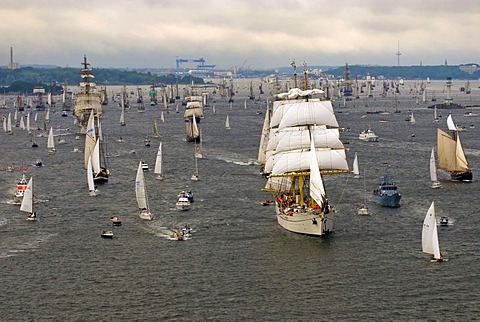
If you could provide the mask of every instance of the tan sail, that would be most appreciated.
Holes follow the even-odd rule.
[[[455,171],[468,171],[469,169],[468,162],[464,153],[463,148],[460,141],[460,138],[457,133],[456,155],[456,167]]]
[[[438,164],[438,168],[451,172],[458,172],[465,171],[469,170],[468,163],[465,156],[460,140],[457,133],[457,141],[450,135],[444,131],[438,128],[437,133],[437,142]]]

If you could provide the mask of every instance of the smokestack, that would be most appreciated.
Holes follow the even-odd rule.
[[[11,58],[10,63],[11,61],[11,66],[13,66],[13,60],[14,62],[13,57],[13,47],[10,47],[10,54]]]

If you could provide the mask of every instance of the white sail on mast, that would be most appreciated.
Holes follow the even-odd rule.
[[[432,149],[430,159],[430,176],[432,184],[432,188],[435,188],[440,187],[440,183],[438,180],[436,164],[435,157],[435,152],[433,147]]]
[[[93,171],[95,175],[96,175],[101,172],[100,159],[100,139],[97,139],[92,152],[89,157],[91,159]],[[88,163],[87,165],[87,170],[88,168]]]
[[[55,146],[53,134],[53,127],[51,127],[49,131],[47,142],[47,148],[51,150],[51,151],[55,150]]]
[[[159,179],[163,178],[162,163],[162,142],[160,142],[159,145],[157,153],[155,165],[154,170],[154,174],[155,174],[157,179]]]
[[[88,158],[87,173],[87,181],[89,192],[91,196],[95,196],[96,194],[96,189],[95,187],[93,174],[92,161],[91,157]]]
[[[353,164],[353,173],[355,178],[360,178],[360,176],[358,160],[357,152],[355,152],[355,154]]]
[[[226,116],[225,127],[226,129],[230,129],[229,115],[228,117],[228,115]]]
[[[92,153],[96,143],[96,137],[94,121],[94,112],[92,108],[87,125],[85,139],[84,161],[84,165],[85,169],[87,168],[88,160],[89,157]]]
[[[125,120],[125,107],[123,105],[123,96],[122,98],[122,104],[120,118],[119,122],[122,126],[126,125]]]
[[[25,130],[25,123],[24,118],[22,115],[20,118],[20,122],[19,127],[23,130]]]
[[[26,129],[29,134],[31,132],[30,125],[30,114],[28,111],[26,118]]]
[[[24,192],[22,202],[20,208],[20,210],[24,212],[33,213],[33,179],[34,178],[30,177],[26,190]]]
[[[310,195],[320,207],[322,210],[326,199],[326,195],[325,190],[319,168],[318,163],[315,146],[314,145],[314,141],[312,138],[311,142],[311,146],[309,155],[310,171]]]
[[[449,114],[449,116],[447,118],[447,126],[450,131],[458,131],[458,130],[452,118],[451,114]]]
[[[269,142],[270,124],[270,113],[269,108],[267,102],[267,107],[263,124],[259,148],[257,161],[263,165],[266,161],[266,155],[267,147]]]
[[[136,177],[135,188],[137,204],[139,209],[146,209],[150,208],[148,206],[146,192],[144,175],[142,167],[142,162],[140,161],[137,171]]]
[[[13,134],[12,127],[11,113],[9,112],[8,114],[6,127],[7,129],[7,133],[12,134]]]
[[[435,207],[433,200],[428,210],[423,223],[422,238],[422,252],[433,255],[434,259],[441,259],[441,256],[439,246],[437,229],[435,213]]]

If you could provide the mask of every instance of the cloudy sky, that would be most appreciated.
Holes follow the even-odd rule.
[[[305,61],[310,65],[337,65],[350,64],[397,65],[397,41],[400,45],[400,65],[441,65],[447,59],[449,64],[480,62],[480,0],[236,0],[16,0],[2,0],[0,7],[0,65],[6,65],[10,59],[9,47],[14,46],[15,60],[22,64],[52,64],[62,66],[79,67],[85,53],[93,67],[174,67],[176,57],[188,59],[204,58],[207,64],[216,64],[218,68],[228,69],[234,66],[255,69],[288,66],[293,58],[298,64]],[[183,67],[194,67],[193,63]]]

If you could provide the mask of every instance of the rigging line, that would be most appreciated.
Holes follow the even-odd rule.
[[[345,183],[344,188],[343,188],[339,198],[338,201],[334,207],[334,209],[337,209],[338,203],[339,205],[341,201],[344,194],[346,190],[349,178],[349,176],[347,176]]]

